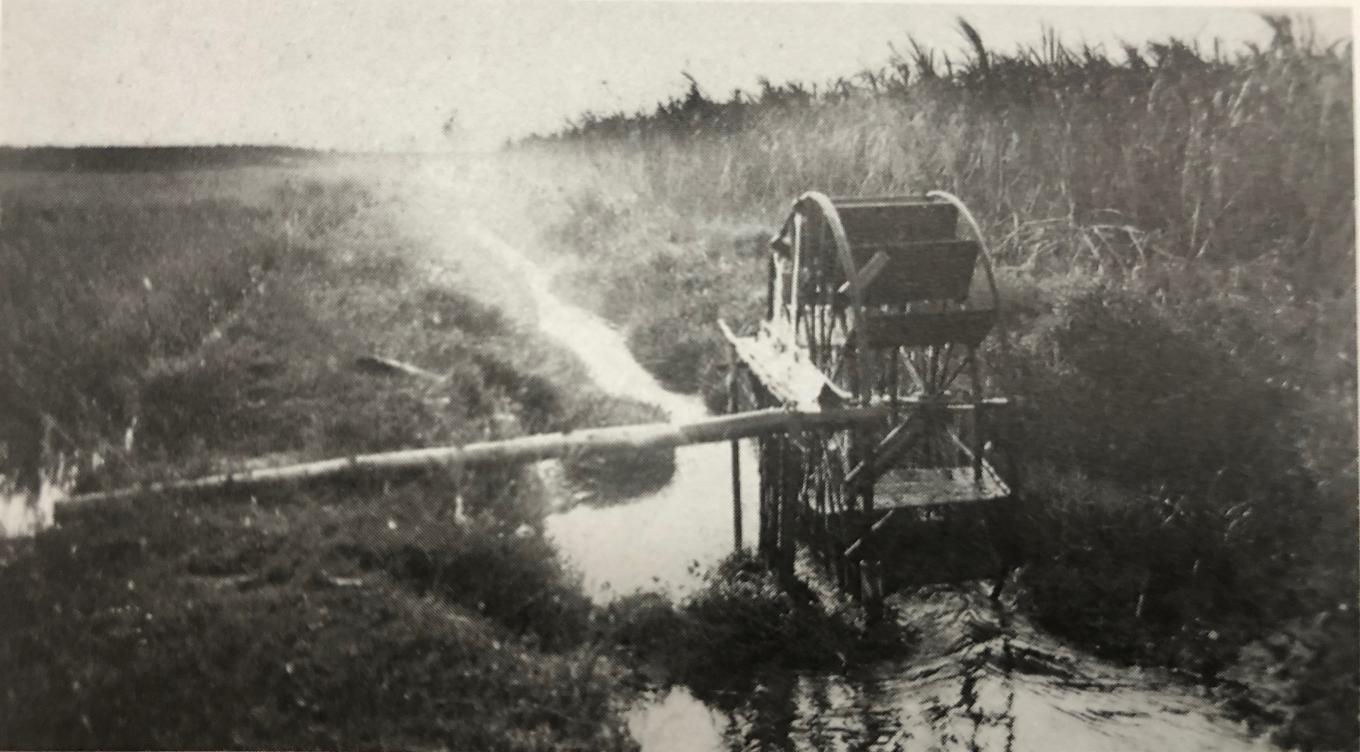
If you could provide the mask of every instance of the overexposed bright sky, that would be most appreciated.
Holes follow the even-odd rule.
[[[755,86],[759,77],[821,81],[881,65],[909,35],[948,52],[965,49],[955,18],[967,17],[991,48],[1008,49],[1037,38],[1046,23],[1067,39],[1115,46],[1120,39],[1136,43],[1167,37],[1267,42],[1271,32],[1251,9],[1224,6],[1190,9],[1168,6],[1145,7],[928,5],[914,3],[548,2],[517,3],[379,2],[368,0],[0,0],[0,144],[271,143],[362,150],[447,149],[441,125],[455,111],[464,130],[461,143],[484,147],[512,137],[553,129],[584,110],[634,110],[683,91],[687,71],[713,96]],[[1350,36],[1350,9],[1345,6],[1304,12],[1326,39]]]

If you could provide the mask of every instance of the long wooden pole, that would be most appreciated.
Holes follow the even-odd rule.
[[[197,478],[145,484],[116,490],[75,495],[57,505],[63,515],[106,501],[128,499],[149,494],[263,486],[276,483],[360,474],[370,474],[433,467],[529,462],[572,454],[673,447],[713,442],[814,427],[840,427],[883,418],[887,413],[886,406],[864,406],[818,412],[801,412],[776,408],[710,417],[687,423],[658,423],[586,429],[475,443],[350,456],[283,466],[238,471]]]

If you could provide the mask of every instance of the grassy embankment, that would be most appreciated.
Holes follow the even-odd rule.
[[[1022,532],[1029,562],[1018,577],[1022,606],[1047,628],[1113,659],[1184,667],[1210,681],[1238,679],[1252,688],[1240,698],[1248,715],[1273,722],[1279,743],[1307,748],[1347,748],[1357,737],[1354,206],[1350,44],[1320,49],[1278,20],[1271,48],[1209,55],[1174,40],[1112,55],[1047,39],[1041,47],[1005,54],[986,49],[971,31],[972,53],[951,62],[917,45],[882,68],[816,88],[791,82],[717,101],[697,87],[643,114],[587,115],[562,133],[521,144],[514,153],[537,170],[563,176],[557,202],[534,196],[535,208],[563,207],[544,230],[545,241],[580,258],[562,287],[624,327],[638,357],[670,385],[721,400],[722,352],[713,321],[755,322],[763,292],[762,244],[802,190],[871,195],[943,188],[962,196],[980,217],[1000,266],[1007,322],[988,353],[999,389],[1025,397],[1027,515]]]
[[[626,748],[630,743],[616,712],[619,665],[602,654],[600,617],[539,531],[549,502],[532,471],[507,467],[459,473],[431,472],[380,481],[346,481],[204,497],[161,496],[72,517],[34,539],[5,541],[0,563],[0,747],[436,747],[462,749]],[[469,291],[496,298],[495,281],[445,259],[390,224],[383,189],[322,170],[250,168],[140,174],[6,173],[0,226],[1,416],[6,476],[20,478],[45,423],[51,425],[49,449],[79,460],[81,489],[237,466],[243,458],[264,456],[280,461],[658,418],[651,408],[605,397],[590,388],[581,365]],[[442,382],[377,375],[354,369],[354,356],[373,353],[399,358],[447,376]],[[616,472],[592,463],[583,480],[610,488]]]

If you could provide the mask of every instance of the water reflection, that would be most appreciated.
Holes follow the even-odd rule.
[[[606,507],[579,506],[548,518],[546,531],[571,562],[582,571],[587,589],[601,602],[638,590],[661,590],[677,596],[694,589],[704,572],[733,550],[729,448],[724,443],[677,448],[675,473],[668,487],[621,505]],[[577,355],[585,364],[594,382],[606,393],[654,404],[676,421],[693,420],[708,414],[700,398],[666,390],[635,360],[622,335],[597,316],[564,302],[553,293],[546,274],[515,248],[488,231],[472,225],[463,229],[524,283],[537,307],[540,330]],[[743,441],[743,529],[749,544],[755,544],[757,483],[753,450]]]
[[[578,506],[547,519],[546,531],[570,562],[582,571],[588,591],[600,602],[638,590],[661,590],[679,598],[700,584],[703,573],[733,551],[728,446],[712,444],[677,449],[675,472],[671,484],[657,492],[628,503],[604,507]],[[757,525],[754,501],[757,493],[753,454],[748,446],[743,449],[743,469],[751,468],[753,472],[743,473],[744,519],[743,530],[749,546],[754,546]]]
[[[1019,752],[1062,749],[1146,752],[1272,749],[1265,741],[1253,740],[1242,726],[1225,718],[1209,701],[1157,672],[1115,667],[1061,646],[1019,620],[1010,619],[1008,607],[991,608],[982,590],[940,588],[909,598],[897,598],[893,605],[913,623],[928,622],[919,653],[908,660],[884,662],[846,674],[777,673],[763,678],[753,691],[737,694],[696,695],[679,689],[649,697],[629,716],[644,750],[669,748],[652,716],[681,719],[664,726],[665,734],[705,741],[708,750],[897,750],[904,752],[954,750]],[[719,712],[679,712],[697,702]],[[982,619],[936,618],[950,610]]]
[[[645,750],[652,752],[705,752],[729,748],[723,736],[730,723],[721,713],[694,697],[690,691],[682,687],[673,687],[653,694],[632,710],[626,718],[630,732]]]

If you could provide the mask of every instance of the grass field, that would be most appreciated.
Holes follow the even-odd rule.
[[[988,353],[997,383],[1025,400],[1028,562],[1019,577],[1023,606],[1045,627],[1114,659],[1183,667],[1211,682],[1245,681],[1243,708],[1276,723],[1279,742],[1303,748],[1347,748],[1357,736],[1356,429],[1352,60],[1350,43],[1323,49],[1283,18],[1270,18],[1277,35],[1270,48],[1206,52],[1174,40],[1113,54],[1055,40],[1011,54],[988,49],[969,27],[972,54],[952,61],[914,44],[882,67],[822,85],[785,82],[717,101],[694,82],[687,92],[643,113],[586,114],[563,132],[522,142],[512,155],[556,190],[521,191],[543,220],[542,243],[566,252],[561,289],[623,326],[638,357],[674,388],[702,391],[720,405],[723,354],[713,321],[755,322],[763,304],[763,244],[801,191],[872,195],[949,189],[975,209],[997,256],[1007,321]]]
[[[40,536],[3,541],[0,569],[0,747],[346,747],[496,749],[629,748],[618,712],[620,667],[599,644],[598,613],[541,533],[550,495],[530,470],[511,467],[458,474],[420,473],[383,482],[351,481],[201,497],[160,496],[69,517]],[[64,456],[80,491],[238,467],[248,458],[276,462],[658,418],[655,409],[605,396],[592,388],[579,361],[538,337],[534,325],[487,302],[508,296],[493,276],[393,224],[402,164],[387,173],[318,161],[307,166],[145,171],[134,174],[5,172],[0,240],[2,415],[4,475],[14,480],[50,467],[31,467],[46,425],[48,458]],[[437,382],[364,372],[354,360],[369,353],[400,359],[446,376]],[[631,479],[631,468],[587,463],[574,474],[605,491]],[[669,455],[636,459],[664,470]]]
[[[512,466],[193,494],[152,494],[75,513],[58,509],[58,525],[0,543],[0,747],[622,749],[633,747],[620,711],[648,675],[702,682],[753,681],[761,667],[823,667],[833,655],[878,655],[882,646],[863,642],[841,615],[813,614],[737,561],[708,576],[707,585],[679,606],[640,595],[607,608],[593,604],[543,533],[545,515],[567,496],[612,503],[668,482],[673,455],[649,450],[632,456],[564,458],[565,490],[531,469]],[[485,260],[437,215],[448,196],[421,197],[420,164],[394,160],[312,159],[296,166],[183,167],[177,156],[171,166],[122,172],[4,171],[0,253],[8,328],[0,350],[0,473],[11,486],[53,474],[82,491],[324,457],[664,419],[658,408],[601,393],[580,361],[539,335],[535,309],[513,278]],[[358,367],[367,354],[397,359],[443,376],[436,381]],[[738,661],[727,648],[746,645]]]

